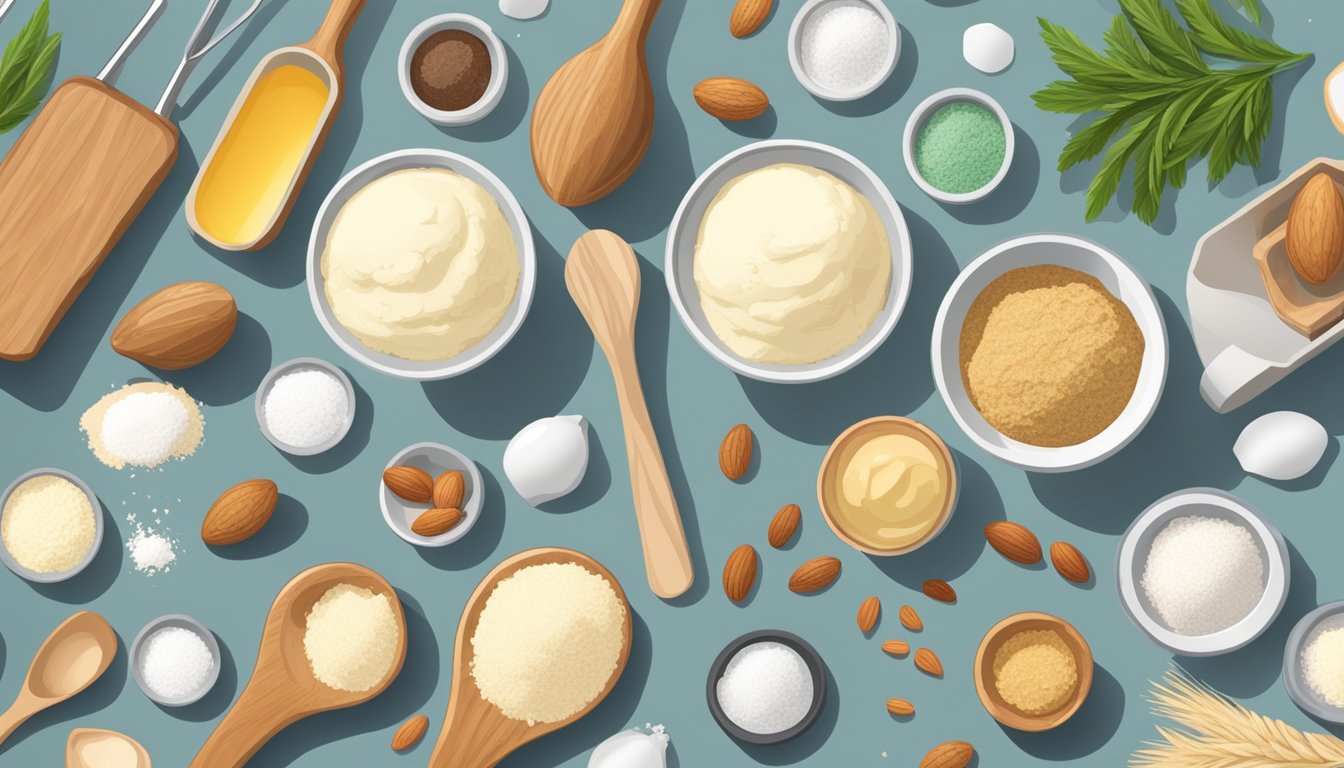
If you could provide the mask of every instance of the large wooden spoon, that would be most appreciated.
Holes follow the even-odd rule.
[[[192,768],[239,768],[280,731],[299,720],[321,712],[349,707],[366,702],[384,691],[399,674],[406,655],[406,631],[404,614],[397,594],[388,582],[369,568],[349,563],[328,563],[305,570],[292,579],[278,594],[266,619],[256,665],[248,685],[191,763]],[[307,615],[318,600],[330,589],[342,584],[357,586],[388,597],[399,628],[398,647],[393,664],[380,682],[363,692],[342,691],[325,685],[314,676],[303,646]]]
[[[35,654],[22,688],[9,710],[0,715],[0,745],[18,728],[32,716],[80,693],[102,676],[115,656],[118,646],[117,636],[105,619],[93,611],[82,611],[73,615],[56,627]]]
[[[597,561],[577,551],[560,548],[538,548],[514,555],[496,566],[479,584],[464,608],[457,632],[449,703],[443,727],[429,762],[429,768],[490,768],[523,745],[579,720],[593,710],[614,687],[625,669],[632,640],[631,612],[627,597],[613,574]],[[624,606],[626,614],[624,643],[615,667],[605,687],[587,706],[561,722],[531,724],[508,718],[495,706],[483,698],[470,673],[473,656],[471,641],[488,598],[497,584],[523,568],[548,563],[570,563],[579,565],[607,580]]]
[[[124,734],[115,731],[91,728],[78,728],[71,731],[68,737],[65,764],[66,768],[104,768],[110,764],[123,767],[130,765],[134,768],[152,768],[152,761],[146,749],[136,740]],[[125,762],[128,757],[135,761],[131,764]]]
[[[582,206],[602,198],[622,184],[639,165],[650,143],[654,122],[654,99],[645,53],[646,39],[662,0],[627,0],[609,33],[562,65],[542,88],[535,105],[531,123],[531,146],[535,171],[544,191],[557,202],[568,207]]]
[[[593,230],[580,237],[570,252],[565,269],[566,285],[606,356],[613,373],[625,434],[635,511],[639,527],[649,584],[656,596],[672,599],[690,588],[694,577],[682,522],[642,390],[634,346],[635,326],[640,294],[640,272],[634,251],[621,237],[607,230]]]

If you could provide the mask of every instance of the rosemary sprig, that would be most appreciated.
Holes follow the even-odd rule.
[[[48,35],[49,0],[43,0],[28,22],[8,44],[0,61],[0,133],[7,132],[20,124],[38,107],[46,93],[51,80],[55,57],[61,37],[60,33]]]
[[[1098,116],[1068,140],[1057,165],[1061,171],[1102,154],[1101,167],[1088,189],[1086,219],[1096,218],[1115,196],[1127,167],[1133,166],[1133,212],[1150,225],[1157,217],[1165,188],[1184,186],[1188,165],[1207,156],[1209,181],[1219,183],[1237,164],[1256,165],[1273,119],[1272,77],[1310,58],[1229,25],[1206,0],[1175,0],[1180,20],[1159,0],[1120,0],[1121,11],[1104,34],[1105,51],[1098,52],[1069,30],[1040,18],[1042,36],[1059,68],[1072,79],[1052,82],[1033,96],[1038,107],[1049,112]],[[1236,68],[1211,68],[1206,55],[1242,63]]]

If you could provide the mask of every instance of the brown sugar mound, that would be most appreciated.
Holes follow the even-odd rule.
[[[962,380],[972,403],[994,429],[1017,441],[1045,448],[1077,445],[1099,434],[1119,416],[1133,395],[1146,343],[1129,309],[1091,275],[1051,264],[1011,270],[989,284],[973,302],[960,333],[959,352]]]

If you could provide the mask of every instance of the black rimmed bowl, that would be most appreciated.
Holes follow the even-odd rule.
[[[810,728],[818,719],[825,703],[826,679],[825,665],[820,655],[811,644],[794,634],[781,630],[758,630],[743,635],[730,642],[717,656],[711,666],[707,684],[707,696],[709,708],[714,719],[728,735],[741,742],[760,745],[770,745],[783,743],[792,740]],[[811,674],[813,686],[813,700],[804,717],[795,725],[782,731],[766,734],[749,731],[739,726],[728,717],[720,704],[717,694],[717,685],[723,676],[730,661],[741,651],[749,646],[766,642],[774,642],[792,649],[802,657]]]
[[[1322,605],[1304,616],[1294,627],[1286,642],[1283,664],[1283,682],[1290,699],[1303,711],[1315,718],[1332,724],[1344,724],[1344,707],[1335,706],[1313,690],[1306,679],[1302,657],[1307,645],[1315,636],[1317,632],[1344,627],[1344,600]]]

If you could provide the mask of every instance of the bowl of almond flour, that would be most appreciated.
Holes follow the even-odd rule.
[[[77,476],[57,468],[37,468],[19,475],[0,496],[0,560],[14,573],[29,581],[43,583],[64,581],[83,571],[96,556],[102,540],[104,528],[102,508],[92,489]]]

